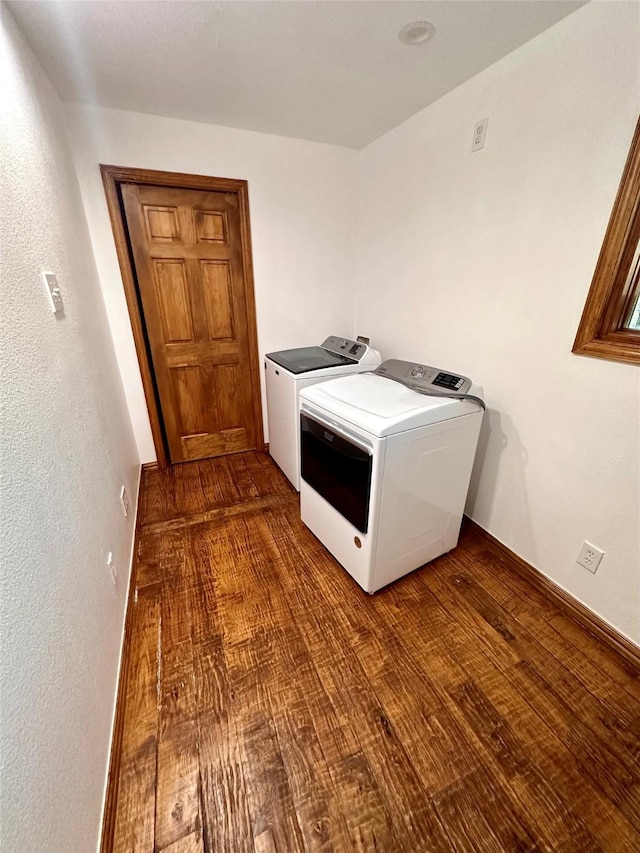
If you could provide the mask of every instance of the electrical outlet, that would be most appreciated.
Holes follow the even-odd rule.
[[[590,543],[585,541],[579,554],[576,562],[592,573],[595,574],[602,559],[605,553]]]
[[[115,585],[117,581],[117,569],[112,552],[108,552],[106,563],[111,575],[113,584]]]
[[[128,497],[124,484],[120,491],[120,499],[124,514],[125,518],[128,518],[129,510],[129,504]]]
[[[471,152],[474,152],[485,147],[486,136],[489,118],[486,118],[477,122],[475,127]]]
[[[56,275],[51,272],[44,272],[42,273],[51,309],[54,314],[63,311],[64,307],[60,289]]]

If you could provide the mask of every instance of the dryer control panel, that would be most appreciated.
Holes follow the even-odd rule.
[[[472,383],[468,377],[462,376],[434,367],[396,359],[388,359],[378,366],[374,373],[402,383],[411,388],[422,391],[438,393],[445,395],[449,392],[455,394],[466,394],[470,388]]]

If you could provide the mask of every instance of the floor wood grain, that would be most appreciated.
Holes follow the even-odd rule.
[[[640,675],[627,662],[590,635],[509,567],[472,527],[464,527],[459,548],[371,597],[361,591],[299,520],[298,497],[266,454],[245,453],[143,473],[129,662],[123,689],[124,723],[115,823],[115,850],[172,853],[335,851],[628,851],[640,851]]]

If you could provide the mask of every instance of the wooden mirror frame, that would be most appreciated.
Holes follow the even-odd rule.
[[[640,363],[640,331],[625,327],[640,289],[638,280],[631,273],[640,237],[640,118],[637,125],[610,219],[572,351],[579,354],[632,363]]]

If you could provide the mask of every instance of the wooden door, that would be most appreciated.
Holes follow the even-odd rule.
[[[170,458],[173,463],[253,449],[257,446],[260,417],[259,389],[253,379],[250,357],[255,335],[251,301],[247,298],[238,194],[122,183],[122,197],[161,412]]]

